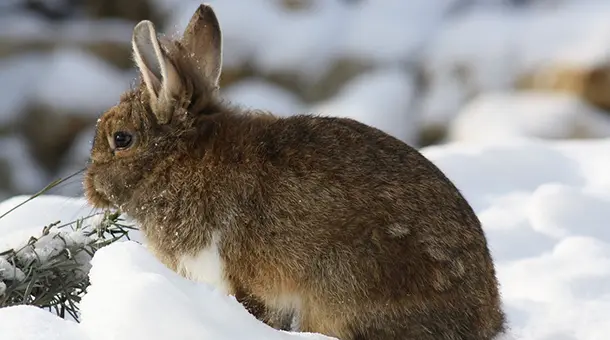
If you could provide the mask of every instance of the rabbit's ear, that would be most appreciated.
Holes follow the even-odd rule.
[[[134,59],[142,75],[145,84],[151,96],[153,111],[160,111],[172,102],[172,98],[179,93],[182,85],[178,72],[162,49],[153,24],[147,20],[143,20],[134,27],[132,38],[132,44]],[[162,124],[166,120],[159,116],[160,112],[155,112]]]
[[[204,73],[204,76],[218,88],[222,65],[222,36],[219,22],[212,7],[203,3],[198,8],[193,15],[183,34],[182,42],[189,50],[196,59]]]

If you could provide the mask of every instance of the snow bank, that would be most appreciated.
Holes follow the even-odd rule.
[[[419,116],[415,128],[446,128],[464,104],[480,93],[502,91],[512,88],[516,79],[529,71],[558,64],[587,68],[607,62],[610,58],[610,50],[606,43],[610,38],[610,24],[607,19],[610,9],[608,1],[564,1],[552,5],[541,3],[531,6],[511,6],[501,1],[476,1],[464,2],[452,0],[434,1],[423,0],[405,1],[386,0],[377,2],[307,1],[304,9],[288,11],[276,2],[263,0],[210,0],[222,22],[225,47],[224,66],[231,68],[246,64],[263,74],[289,72],[305,82],[318,80],[336,62],[346,59],[387,67],[408,65],[422,68],[428,85],[410,111]],[[366,107],[378,105],[373,96],[366,94],[367,101],[344,95],[351,85],[347,83],[342,94],[329,100],[338,115],[346,115],[345,108],[369,122],[392,126],[387,130],[404,140],[415,141],[413,130],[406,137],[401,129],[410,118],[408,113],[395,117],[396,121],[376,122],[371,114],[363,115],[354,105],[339,105],[347,98]],[[176,34],[182,31],[200,1],[157,0],[157,5],[172,13],[166,32]],[[278,92],[273,89],[263,89],[257,86],[239,86],[239,97],[254,103],[267,104],[257,99],[263,91]],[[285,98],[277,106],[283,109],[293,105],[290,96],[273,96]],[[379,79],[372,76],[370,86],[375,90],[386,85],[371,83]],[[392,97],[395,92],[390,91],[386,98],[405,99]]]
[[[517,339],[533,340],[562,339],[594,340],[605,339],[610,332],[610,324],[607,317],[610,313],[610,235],[607,222],[610,218],[610,159],[606,156],[610,146],[610,139],[595,141],[567,141],[561,142],[523,141],[484,146],[469,144],[456,144],[426,148],[423,153],[434,161],[461,189],[473,205],[483,223],[498,270],[503,296],[513,331]]]
[[[414,0],[404,1],[386,0],[384,1],[358,1],[348,7],[349,9],[344,30],[345,34],[336,39],[339,50],[337,54],[343,57],[369,60],[380,64],[412,61],[419,56],[419,50],[426,44],[428,39],[436,33],[446,15],[459,0],[440,0],[435,1],[423,0]]]
[[[255,339],[267,340],[296,339],[332,339],[320,335],[279,332],[256,320],[232,297],[226,296],[208,285],[195,283],[184,279],[162,265],[141,245],[131,242],[124,242],[111,245],[97,252],[92,262],[93,268],[90,275],[92,284],[82,303],[82,319],[81,326],[93,340],[122,339]]]
[[[399,1],[389,0],[372,3],[365,1],[348,3],[340,1],[310,1],[305,9],[289,11],[271,0],[208,0],[209,4],[213,6],[222,24],[225,47],[231,53],[224,56],[226,66],[236,66],[248,59],[262,73],[293,71],[306,78],[314,79],[324,73],[332,63],[342,58],[359,59],[377,63],[396,63],[411,60],[426,39],[437,29],[442,18],[455,1],[451,0],[435,1],[421,0]],[[174,10],[168,29],[175,34],[181,32],[201,1],[191,0],[180,2],[173,0],[156,0],[161,8]]]
[[[466,12],[443,23],[440,33],[432,37],[424,52],[422,62],[431,88],[423,99],[422,112],[426,125],[444,125],[452,119],[461,105],[473,95],[483,92],[507,90],[518,77],[538,68],[556,65],[566,65],[578,68],[587,69],[607,63],[610,59],[610,48],[607,43],[610,39],[610,22],[606,19],[610,14],[610,3],[606,1],[563,1],[554,5],[524,9],[491,6]]]
[[[223,66],[228,67],[241,65],[247,60],[251,61],[254,67],[265,73],[279,71],[297,71],[302,75],[314,78],[322,74],[332,61],[332,57],[335,50],[334,43],[345,19],[345,6],[338,1],[315,1],[313,10],[288,12],[272,1],[262,0],[209,0],[208,3],[214,7],[223,29],[223,41],[226,51],[232,51],[223,56]],[[166,32],[181,33],[201,1],[189,0],[176,4]]]
[[[610,137],[610,115],[594,108],[576,96],[567,93],[525,91],[521,92],[502,92],[481,94],[464,106],[450,124],[447,139],[453,141],[484,142],[494,142],[508,138],[512,139],[523,138],[565,139],[572,138],[597,138]]]
[[[133,77],[132,72],[123,72],[97,57],[78,48],[68,48],[46,53],[31,53],[6,59],[0,59],[0,117],[0,126],[14,124],[20,120],[26,105],[32,101],[62,110],[66,110],[73,114],[81,114],[97,116],[101,112],[117,102],[121,93],[128,88]]]
[[[99,113],[118,102],[120,96],[130,85],[131,76],[120,71],[96,56],[79,49],[63,49],[49,55],[48,62],[45,66],[43,72],[39,74],[40,80],[37,84],[33,97],[39,103],[78,114],[79,113],[90,115],[97,117]]]
[[[524,140],[486,145],[460,143],[424,148],[423,152],[449,176],[469,199],[483,224],[498,271],[504,303],[508,314],[512,335],[515,339],[532,340],[566,339],[585,340],[604,340],[610,332],[610,234],[607,222],[610,218],[610,158],[606,156],[610,147],[610,139],[600,140],[559,142]],[[11,326],[0,330],[0,339],[38,339],[36,330],[65,334],[65,339],[141,339],[196,338],[225,340],[248,339],[281,339],[299,337],[323,339],[320,335],[306,335],[275,331],[254,319],[231,297],[224,296],[210,286],[185,280],[161,265],[143,246],[130,242],[122,242],[106,247],[95,255],[91,272],[92,287],[82,302],[82,323],[76,327],[51,315],[45,316],[26,307],[0,309],[0,324]],[[55,209],[67,201],[57,198],[42,202],[38,205],[29,205],[13,223],[19,223],[43,213],[50,222]]]
[[[89,339],[88,335],[81,330],[75,322],[63,320],[48,312],[41,309],[27,306],[13,306],[15,307],[0,308],[0,339],[7,340],[85,340]]]

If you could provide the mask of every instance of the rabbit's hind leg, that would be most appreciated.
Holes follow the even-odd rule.
[[[493,340],[504,331],[502,315],[490,315],[482,318],[472,309],[449,308],[434,312],[426,311],[402,313],[402,318],[398,317],[400,313],[391,318],[378,315],[371,315],[370,319],[362,318],[357,322],[352,323],[351,336],[344,340]]]
[[[318,305],[307,305],[305,304],[298,314],[295,315],[295,325],[297,326],[295,330],[302,332],[317,333],[343,340],[351,340],[350,335],[350,331],[348,322],[346,318],[349,313],[347,313],[343,310],[329,310]]]
[[[259,299],[253,295],[245,293],[241,290],[237,290],[235,293],[235,298],[249,313],[259,320],[276,329],[281,330],[290,330],[290,326],[292,319],[288,316],[270,309]]]

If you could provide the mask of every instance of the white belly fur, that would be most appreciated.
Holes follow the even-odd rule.
[[[226,295],[230,294],[230,286],[224,275],[224,264],[220,256],[218,248],[219,240],[219,235],[213,233],[209,246],[203,249],[198,253],[194,255],[185,255],[180,258],[178,262],[178,271],[184,276],[192,280],[209,284]]]

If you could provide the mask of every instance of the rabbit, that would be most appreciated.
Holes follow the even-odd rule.
[[[218,19],[211,5],[200,4],[182,34],[173,38],[158,34],[152,22],[145,20],[135,25],[131,41],[134,60],[140,76],[132,88],[123,93],[118,103],[103,113],[97,123],[84,178],[85,197],[95,208],[118,209],[137,222],[152,253],[160,262],[187,279],[206,284],[240,302],[255,318],[278,330],[319,333],[342,340],[491,340],[507,328],[494,266],[482,226],[471,206],[452,181],[435,165],[414,148],[384,132],[352,119],[303,113],[286,116],[241,107],[222,98],[219,84],[222,66],[222,35]]]

